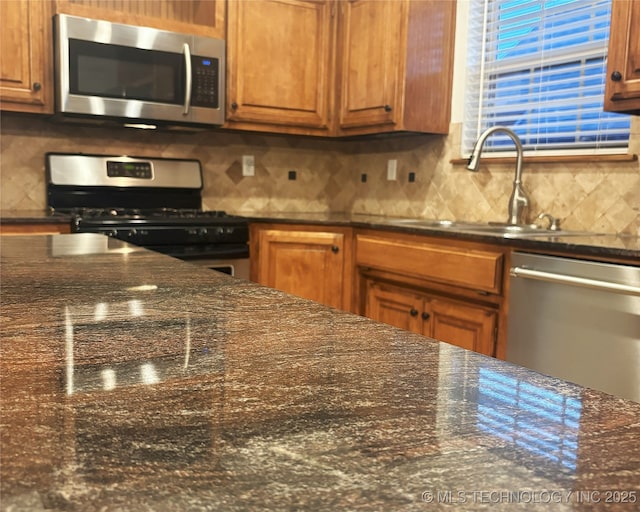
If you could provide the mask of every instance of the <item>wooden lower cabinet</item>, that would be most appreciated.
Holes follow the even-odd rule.
[[[341,309],[349,309],[351,285],[344,283],[350,283],[350,239],[350,229],[338,229],[269,225],[252,225],[250,238],[251,242],[251,279],[261,284],[330,306]]]
[[[410,331],[487,355],[494,357],[495,353],[498,321],[498,312],[496,308],[471,304],[467,302],[448,298],[396,284],[385,283],[369,278],[365,278],[365,305],[363,313],[367,317]]]
[[[356,313],[387,324],[490,356],[504,358],[506,343],[506,279],[504,272],[508,265],[507,250],[493,245],[418,235],[398,234],[384,231],[325,225],[254,222],[250,227],[251,279],[261,284],[327,305]]]
[[[7,224],[0,223],[0,235],[39,235],[62,234],[70,233],[70,224],[56,223],[5,223]]]
[[[396,233],[374,230],[355,230],[354,237],[354,310],[358,313],[378,321],[490,356],[503,358],[506,346],[506,295],[507,279],[504,273],[508,267],[508,250],[489,244],[429,236]]]

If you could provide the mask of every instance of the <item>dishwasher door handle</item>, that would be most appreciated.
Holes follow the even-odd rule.
[[[606,292],[610,292],[628,295],[640,296],[640,287],[632,285],[622,284],[599,280],[535,270],[523,267],[512,267],[510,271],[511,276],[555,283],[582,287]]]

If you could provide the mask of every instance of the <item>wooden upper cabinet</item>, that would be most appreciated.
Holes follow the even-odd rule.
[[[2,28],[0,32],[0,45],[2,49],[2,57],[0,63],[0,104],[2,110],[41,113],[53,113],[53,52],[51,48],[52,35],[51,22],[51,3],[43,1],[3,0],[0,3],[0,19],[2,19]]]
[[[614,0],[612,6],[612,15],[611,19],[604,107],[606,111],[624,112],[636,114],[640,114],[640,1],[620,0]]]
[[[225,0],[164,0],[160,1],[152,0],[56,0],[57,6],[57,12],[127,24],[150,27],[177,32],[224,39],[226,34],[225,25],[226,4]]]
[[[402,106],[399,86],[405,69],[404,64],[402,39],[405,39],[408,2],[393,0],[357,0],[342,2],[339,30],[341,44],[340,49],[341,70],[339,123],[341,128],[398,124]]]
[[[452,0],[263,0],[256,2],[229,0],[228,11],[227,66],[227,128],[310,135],[343,136],[400,131],[448,134],[450,118],[456,2]]]
[[[339,135],[346,135],[400,131],[409,131],[447,134],[449,129],[453,65],[456,2],[451,0],[345,0],[340,2],[340,16],[338,26],[339,110]]]
[[[332,1],[298,0],[262,0],[258,2],[230,0],[228,7],[228,22],[227,127],[234,128],[321,135],[329,132],[331,95],[334,79],[332,60]]]

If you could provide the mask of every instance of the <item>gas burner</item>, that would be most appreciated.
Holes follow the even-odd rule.
[[[161,209],[149,211],[147,216],[164,217],[193,218],[216,218],[227,217],[227,214],[223,211],[204,211],[197,209],[187,209],[161,208]]]
[[[73,208],[70,213],[75,216],[87,219],[109,219],[113,218],[130,219],[187,219],[222,218],[229,217],[226,212],[218,210],[208,211],[204,211],[196,209],[166,208],[141,209],[137,208]]]

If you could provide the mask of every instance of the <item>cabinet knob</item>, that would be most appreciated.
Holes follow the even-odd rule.
[[[40,91],[42,86],[41,85],[39,82],[34,82],[32,86],[33,90],[37,92],[38,91]]]
[[[332,252],[337,254],[339,251],[339,247],[334,245],[331,248],[331,250]]]
[[[235,102],[234,101],[231,105],[231,107],[233,110],[237,110],[238,106],[239,105]]]
[[[392,107],[389,105],[384,105],[384,108],[385,112],[390,112],[392,111]]]
[[[410,311],[410,315],[414,317],[418,315],[418,311],[414,308],[413,307]]]
[[[622,77],[622,74],[618,71],[614,71],[613,73],[612,71],[611,77],[610,77],[612,81],[617,81],[615,82],[621,81]]]
[[[430,318],[430,314],[426,312],[423,312],[421,316],[422,316],[422,319],[426,321],[427,320]]]

